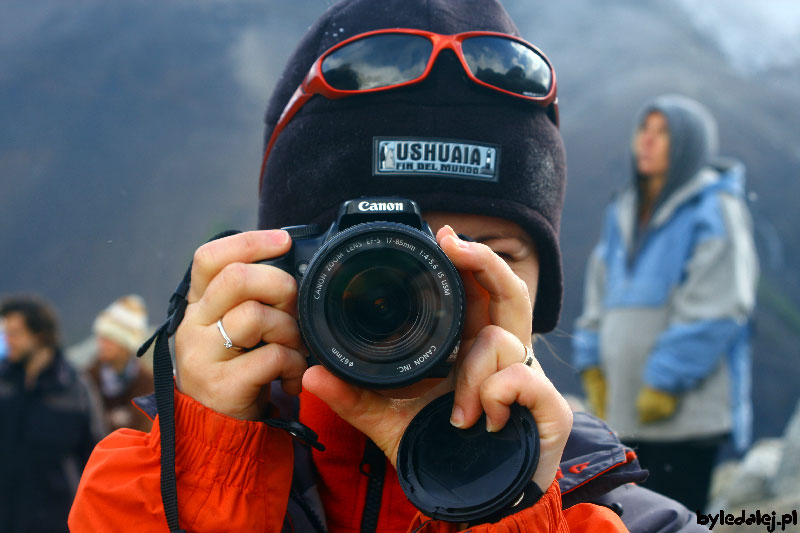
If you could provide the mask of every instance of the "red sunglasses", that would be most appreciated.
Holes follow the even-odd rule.
[[[300,85],[289,100],[273,130],[265,150],[262,163],[259,188],[262,182],[268,157],[277,138],[301,107],[315,95],[321,95],[328,99],[337,99],[357,94],[365,94],[394,89],[418,83],[428,76],[440,52],[445,49],[451,49],[460,61],[469,79],[481,86],[517,98],[530,101],[547,109],[550,118],[557,127],[559,122],[555,72],[546,56],[533,45],[520,38],[499,32],[475,31],[449,35],[443,35],[422,30],[398,28],[372,31],[356,35],[341,42],[329,49],[316,60]]]

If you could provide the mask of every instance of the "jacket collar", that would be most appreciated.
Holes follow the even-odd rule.
[[[679,208],[712,187],[717,187],[721,182],[721,173],[717,170],[709,167],[702,170],[663,200],[658,207],[648,223],[647,227],[641,235],[665,225]],[[617,221],[626,250],[631,253],[634,247],[634,243],[638,213],[638,203],[636,191],[634,186],[628,186],[618,196],[616,213]]]
[[[650,223],[651,227],[660,227],[668,220],[679,207],[702,192],[705,189],[719,181],[719,173],[712,169],[708,168],[702,170],[697,174],[693,178],[677,189],[658,207],[654,214]]]

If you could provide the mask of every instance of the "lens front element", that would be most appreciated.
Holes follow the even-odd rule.
[[[307,345],[320,362],[347,381],[371,388],[393,388],[417,381],[451,354],[460,338],[464,300],[460,277],[444,253],[429,236],[409,226],[393,223],[374,222],[359,225],[338,234],[319,250],[310,263],[299,293],[300,325]]]
[[[405,354],[421,350],[432,332],[436,330],[441,302],[435,280],[413,254],[396,249],[384,249],[376,248],[356,254],[340,268],[332,279],[325,306],[327,319],[334,337],[345,349],[359,355],[362,360],[378,363],[386,363],[403,358]]]
[[[365,268],[350,279],[341,296],[341,306],[334,306],[331,315],[342,317],[347,328],[360,339],[368,343],[376,343],[393,342],[402,337],[408,331],[419,314],[418,306],[412,304],[413,297],[407,288],[407,283],[413,283],[413,277],[406,272],[384,265]]]

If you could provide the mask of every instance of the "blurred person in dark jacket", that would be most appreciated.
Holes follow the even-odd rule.
[[[84,466],[94,446],[104,433],[98,400],[91,386],[67,362],[59,345],[57,319],[50,305],[34,297],[20,296],[10,298],[0,303],[0,316],[6,336],[7,356],[0,364],[0,485],[0,529],[6,533],[29,532],[67,532],[67,516]]]
[[[129,428],[148,432],[153,422],[131,403],[134,398],[152,393],[153,389],[153,377],[151,369],[135,356],[137,350],[147,336],[147,313],[144,300],[139,295],[126,295],[113,302],[96,317],[93,328],[97,343],[97,360],[89,370],[89,374],[93,379],[102,398],[106,425],[110,431],[122,428]]]

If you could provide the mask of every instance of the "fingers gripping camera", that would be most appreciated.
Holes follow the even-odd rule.
[[[313,363],[319,362],[345,381],[366,388],[398,388],[428,377],[443,377],[457,350],[463,324],[465,295],[460,276],[451,262],[438,245],[417,204],[410,200],[398,198],[362,198],[343,202],[336,219],[326,231],[316,225],[284,227],[293,238],[292,248],[286,255],[261,263],[276,266],[296,277],[298,284],[298,319],[303,338],[311,353]]]

